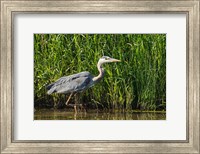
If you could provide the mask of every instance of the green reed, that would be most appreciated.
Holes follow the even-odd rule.
[[[98,59],[104,55],[122,60],[120,63],[115,63],[105,64],[104,66],[106,73],[103,80],[99,83],[85,92],[81,94],[80,98],[82,102],[86,103],[91,107],[111,110],[131,110],[135,109],[142,110],[166,110],[166,35],[164,34],[34,34],[34,97],[35,107],[41,106],[48,107],[58,107],[60,102],[64,102],[64,95],[54,94],[50,96],[47,96],[45,86],[61,77],[84,71],[89,71],[94,75],[98,75],[97,65]]]

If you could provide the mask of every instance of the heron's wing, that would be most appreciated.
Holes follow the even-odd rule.
[[[74,78],[65,82],[58,87],[56,91],[58,93],[63,93],[76,92],[81,91],[87,88],[92,80],[93,79],[88,76],[82,76],[80,77]]]
[[[85,89],[84,88],[92,79],[92,75],[88,72],[80,72],[82,73],[78,73],[73,75],[62,77],[55,82],[47,86],[48,94],[50,94],[54,92],[62,93],[66,93],[74,91],[81,91],[81,89]]]

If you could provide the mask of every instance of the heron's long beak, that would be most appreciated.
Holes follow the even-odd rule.
[[[115,59],[113,58],[109,61],[114,62],[121,62],[121,60]]]

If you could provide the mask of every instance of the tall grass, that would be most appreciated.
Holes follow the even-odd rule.
[[[61,77],[84,71],[89,71],[94,75],[98,75],[98,71],[96,67],[99,58],[105,55],[121,60],[121,63],[115,63],[105,64],[104,66],[106,73],[102,81],[81,95],[81,101],[86,103],[91,107],[96,107],[104,109],[131,110],[166,110],[166,35],[164,34],[34,34],[34,97],[35,107],[45,105],[43,106],[57,107],[59,102],[64,102],[64,96],[56,94],[47,97],[45,86]]]

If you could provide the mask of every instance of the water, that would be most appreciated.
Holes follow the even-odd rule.
[[[117,112],[113,113],[107,112],[98,112],[93,110],[85,112],[78,112],[76,115],[73,111],[59,110],[36,110],[34,113],[34,120],[166,120],[166,115],[165,113],[151,112],[143,112],[137,113],[139,112],[133,113],[125,113]]]

